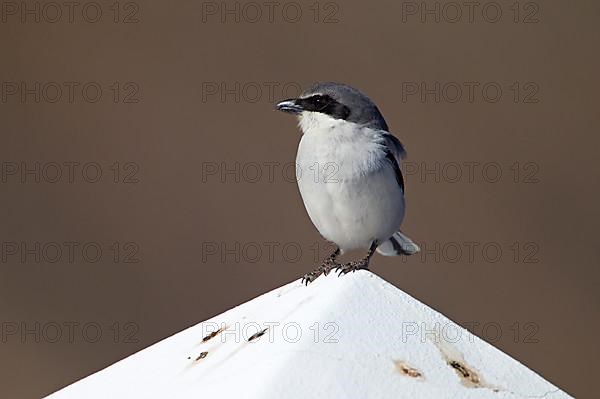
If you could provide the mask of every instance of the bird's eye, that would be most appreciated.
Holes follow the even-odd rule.
[[[326,104],[327,102],[325,97],[323,96],[315,96],[314,99],[314,103],[318,106],[322,106]]]

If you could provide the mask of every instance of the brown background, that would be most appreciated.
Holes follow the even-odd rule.
[[[96,24],[85,21],[77,7],[72,24],[64,7],[62,20],[53,23],[5,14],[0,25],[2,101],[0,158],[5,175],[1,187],[3,261],[0,267],[0,309],[3,331],[0,347],[0,388],[3,397],[35,398],[54,391],[182,329],[301,276],[328,250],[307,217],[295,184],[282,175],[294,158],[299,136],[293,118],[272,111],[273,101],[297,94],[296,87],[326,80],[347,82],[365,91],[378,103],[392,130],[408,147],[407,186],[408,210],[403,230],[434,253],[407,259],[375,257],[372,271],[472,330],[576,397],[593,397],[600,353],[596,335],[599,327],[598,178],[599,5],[593,1],[537,1],[533,23],[522,23],[535,9],[520,2],[519,24],[514,22],[513,2],[499,2],[504,14],[498,23],[487,22],[476,8],[473,23],[468,21],[467,8],[456,23],[403,14],[403,2],[344,2],[331,6],[321,2],[317,23],[310,3],[301,4],[302,15],[297,23],[283,17],[281,5],[270,22],[266,7],[259,22],[251,23],[255,10],[240,8],[240,19],[202,14],[202,2],[138,2],[133,24],[121,22],[133,10],[121,2],[120,23],[115,23],[111,2],[100,2],[103,17]],[[438,103],[432,95],[402,97],[410,83],[447,86]],[[36,243],[50,251],[54,242],[66,251],[52,264],[53,252],[41,253],[39,262],[31,255],[10,255],[9,248],[35,248]],[[97,162],[103,173],[98,183],[87,183],[81,176],[82,164]],[[62,179],[52,184],[53,164],[80,162],[70,183],[64,166]],[[211,95],[202,89],[223,83],[233,89],[238,82],[240,97]],[[102,96],[95,104],[81,96],[81,86],[94,81],[102,88]],[[485,101],[480,87],[492,81],[503,89],[498,102]],[[31,88],[40,83],[40,99],[6,93],[15,85]],[[96,263],[80,254],[83,244],[100,244],[103,253]],[[40,162],[40,183],[30,174],[21,182],[20,168],[33,168]],[[123,183],[130,162],[139,167],[133,182]],[[453,81],[465,90],[460,101],[451,101]],[[480,82],[471,103],[464,82]],[[72,103],[68,99],[65,82],[78,82]],[[100,328],[102,336],[93,343],[94,330],[81,331],[89,322]],[[55,82],[66,90],[56,103],[50,82]],[[137,245],[137,263],[126,262],[123,255]],[[438,161],[441,177],[418,173],[425,168],[433,169]],[[70,263],[64,242],[79,244]],[[235,251],[222,257],[206,250],[216,247]],[[206,175],[207,171],[236,168],[238,173]],[[110,246],[117,241],[122,249],[118,260]],[[478,163],[470,181],[466,162]],[[113,163],[119,162],[118,184],[114,182]],[[478,243],[471,259],[467,250],[470,242]],[[139,89],[136,94],[123,101],[131,86]],[[67,323],[78,323],[70,340]],[[519,82],[519,100],[509,86]],[[118,101],[110,87],[119,81]],[[273,162],[273,180],[267,175],[269,162]],[[454,181],[457,163],[462,175]],[[498,167],[502,178],[492,182]],[[496,262],[494,248],[503,250]],[[271,97],[267,85],[276,84]],[[267,246],[275,245],[272,259]],[[534,97],[523,97],[537,88]],[[17,175],[8,173],[17,164]]]

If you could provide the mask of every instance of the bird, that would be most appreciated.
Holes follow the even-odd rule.
[[[362,269],[368,269],[371,258],[376,251],[385,256],[411,255],[420,251],[419,246],[399,230],[405,215],[405,185],[400,165],[406,153],[401,141],[390,133],[387,123],[375,103],[366,95],[357,89],[346,84],[334,82],[323,82],[312,85],[298,96],[278,102],[275,107],[279,111],[295,115],[302,134],[298,147],[296,159],[296,179],[303,202],[310,219],[322,236],[337,247],[315,270],[304,275],[301,281],[307,285],[321,275],[327,275],[334,268],[339,276]],[[335,261],[339,255],[352,250],[367,250],[366,255],[361,259],[342,264]]]

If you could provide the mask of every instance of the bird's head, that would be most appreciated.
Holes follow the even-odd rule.
[[[276,109],[285,112],[297,115],[301,118],[311,118],[317,120],[341,120],[367,127],[380,130],[388,130],[386,122],[375,104],[365,94],[350,86],[339,83],[328,82],[315,84],[296,98],[286,99],[276,104]]]

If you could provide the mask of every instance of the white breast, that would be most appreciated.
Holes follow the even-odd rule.
[[[297,172],[299,189],[309,216],[321,234],[327,239],[334,242],[343,250],[368,248],[373,240],[384,241],[399,229],[404,215],[404,202],[403,193],[396,179],[395,172],[386,157],[384,141],[378,131],[360,126],[350,122],[331,118],[319,113],[303,112],[300,118],[300,126],[304,134],[300,142],[297,157]]]

